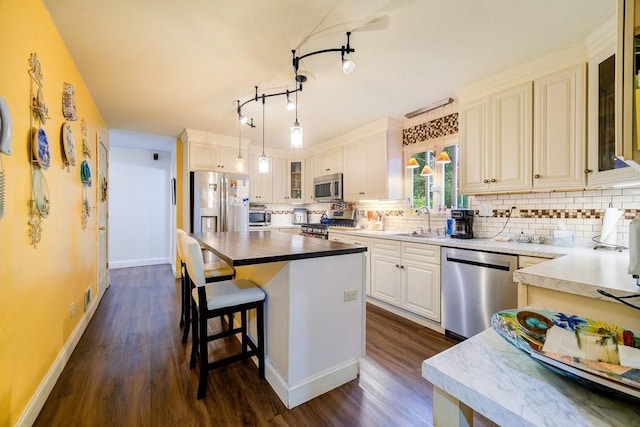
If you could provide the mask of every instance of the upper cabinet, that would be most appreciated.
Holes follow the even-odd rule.
[[[183,146],[183,157],[186,161],[187,171],[203,170],[232,173],[236,173],[236,166],[235,161],[238,156],[238,140],[234,138],[190,129],[186,129],[180,136]],[[248,156],[248,141],[243,141],[241,153],[245,160]]]
[[[402,199],[402,169],[401,136],[397,131],[387,130],[374,133],[360,138],[345,145],[343,150],[345,167],[343,187],[343,195],[345,200],[351,202],[376,199]]]
[[[315,156],[310,156],[305,159],[303,167],[303,203],[315,203],[314,196],[314,188],[315,168]]]
[[[303,163],[301,160],[294,160],[276,157],[271,158],[272,165],[273,193],[273,203],[303,203],[302,191]]]
[[[343,148],[341,146],[316,154],[315,169],[315,177],[343,172]]]
[[[461,106],[459,116],[461,178],[460,191],[467,194],[490,192],[523,190],[530,189],[532,184],[531,172],[532,168],[531,154],[532,140],[532,83],[528,82],[482,98],[476,101]]]
[[[580,187],[586,185],[586,141],[585,136],[586,102],[586,64],[580,64],[534,81],[534,142],[533,189],[550,189]]]

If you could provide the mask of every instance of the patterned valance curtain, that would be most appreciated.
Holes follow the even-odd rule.
[[[456,112],[410,128],[403,130],[403,146],[407,146],[431,140],[458,133],[458,113]]]

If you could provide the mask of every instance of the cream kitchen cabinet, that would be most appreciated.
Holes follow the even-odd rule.
[[[316,154],[315,171],[315,177],[343,172],[343,150],[342,145],[323,152]]]
[[[238,150],[230,147],[218,146],[207,143],[195,142],[190,142],[189,147],[189,158],[191,170],[203,170],[236,173],[236,168],[235,161],[238,156]]]
[[[547,76],[534,80],[534,138],[533,189],[550,189],[580,187],[586,185],[586,140],[585,136],[586,104],[586,64],[580,64]]]
[[[289,203],[302,202],[302,183],[303,172],[302,168],[303,162],[299,160],[292,160],[276,157],[271,158],[272,165],[273,189],[273,203]]]
[[[255,154],[249,154],[249,158],[248,171],[250,179],[249,191],[250,195],[250,202],[257,203],[268,203],[272,202],[272,191],[273,187],[272,180],[273,176],[272,175],[273,164],[270,164],[269,173],[259,173],[258,166],[258,160],[259,156]]]
[[[329,240],[332,241],[351,244],[361,246],[367,247],[367,252],[365,252],[365,273],[364,275],[365,279],[365,283],[366,295],[371,296],[370,269],[371,265],[370,260],[370,256],[371,240],[369,239],[351,235],[339,234],[329,231]]]
[[[527,82],[466,104],[460,108],[460,178],[460,192],[466,194],[475,194],[487,192],[512,191],[532,189],[532,82]]]
[[[383,239],[371,239],[371,296],[375,298],[431,320],[440,322],[440,247],[433,245],[403,242]]]
[[[305,159],[303,169],[303,174],[304,178],[303,183],[303,199],[304,203],[315,203],[314,196],[314,189],[315,167],[315,156],[310,156]]]
[[[354,202],[362,200],[383,199],[402,199],[402,160],[400,136],[397,132],[389,131],[380,131],[346,144],[343,149],[345,163],[349,167],[344,171],[343,196],[346,201]]]

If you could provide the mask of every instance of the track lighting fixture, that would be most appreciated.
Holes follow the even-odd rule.
[[[347,43],[339,48],[325,49],[312,52],[300,56],[296,56],[296,50],[292,50],[293,60],[293,67],[296,81],[300,83],[306,83],[307,77],[298,73],[300,62],[304,58],[318,54],[333,52],[341,52],[342,65],[344,73],[349,75],[355,68],[355,64],[349,59],[345,59],[345,55],[355,52],[355,49],[350,47],[350,38],[351,32],[346,32],[347,39]]]
[[[287,110],[289,111],[293,111],[296,107],[296,103],[290,100],[289,93],[290,95],[290,91],[287,90],[286,92],[287,104]]]

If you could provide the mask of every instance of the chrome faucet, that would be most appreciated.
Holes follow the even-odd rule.
[[[431,233],[431,222],[430,224],[431,219],[430,214],[430,210],[425,206],[422,207],[418,209],[418,213],[426,213],[428,216],[428,227],[427,232],[430,233]],[[422,231],[423,233],[425,232],[423,231]]]

